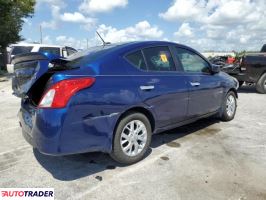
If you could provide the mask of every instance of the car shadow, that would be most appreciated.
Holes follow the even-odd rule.
[[[53,177],[59,180],[66,181],[70,181],[78,179],[84,177],[90,176],[102,171],[107,170],[113,170],[117,167],[125,167],[125,165],[120,164],[111,159],[111,158],[108,154],[96,152],[64,156],[50,156],[42,154],[36,149],[33,149],[33,153],[40,165],[44,167],[47,171],[51,173]],[[148,157],[151,153],[153,148],[157,148],[162,145],[166,144],[173,147],[180,144],[172,142],[189,134],[192,134],[199,131],[204,129],[211,125],[219,122],[218,120],[212,119],[204,119],[197,122],[161,133],[153,136],[152,142],[148,151],[144,157]]]

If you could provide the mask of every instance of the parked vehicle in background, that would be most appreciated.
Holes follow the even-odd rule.
[[[221,71],[219,67],[212,65],[198,52],[186,46],[168,42],[154,42],[145,41],[106,45],[92,48],[87,51],[77,53],[65,59],[58,59],[50,61],[45,56],[37,53],[14,57],[15,67],[16,91],[22,99],[19,117],[25,139],[42,153],[53,155],[61,155],[97,151],[107,152],[118,162],[128,164],[135,163],[143,158],[149,147],[152,135],[176,127],[193,122],[199,119],[212,116],[216,116],[225,121],[229,121],[234,118],[237,105],[237,91],[238,83],[234,78]]]
[[[266,45],[264,45],[261,50],[261,52],[255,53],[248,53],[241,58],[239,63],[230,66],[226,66],[222,67],[222,70],[230,75],[234,77],[239,81],[239,85],[241,86],[244,82],[254,84],[256,85],[256,90],[260,93],[266,94]]]
[[[229,55],[227,56],[217,56],[210,58],[209,59],[209,60],[212,64],[219,65],[221,68],[225,66],[226,65],[228,65],[233,64],[237,62],[237,58]]]
[[[266,53],[266,45],[265,43],[261,49],[261,53]]]
[[[11,45],[11,47],[10,51],[8,55],[8,59],[7,70],[9,73],[13,73],[14,71],[14,66],[12,62],[12,58],[17,55],[22,54],[33,52],[50,53],[57,55],[61,57],[66,57],[72,54],[77,52],[77,50],[71,47],[65,46],[50,45],[42,44],[37,44],[33,43],[35,44],[15,44]]]

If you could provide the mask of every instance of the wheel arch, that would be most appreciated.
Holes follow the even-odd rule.
[[[155,129],[155,120],[154,116],[151,111],[150,111],[146,108],[139,106],[135,106],[137,107],[132,107],[124,111],[119,117],[116,122],[115,128],[114,131],[116,130],[117,126],[121,119],[127,115],[132,112],[136,112],[141,113],[147,117],[151,125],[152,131],[152,133]]]
[[[231,91],[234,92],[234,93],[238,99],[238,94],[236,89],[235,88],[231,88],[227,91],[226,95],[227,94]]]
[[[119,117],[116,121],[116,122],[115,126],[113,130],[112,143],[112,148],[113,150],[114,143],[114,139],[116,130],[118,125],[121,120],[122,119],[127,115],[130,113],[136,112],[141,113],[147,117],[151,125],[152,132],[152,134],[155,129],[155,119],[152,113],[146,108],[139,106],[135,106],[137,107],[132,107],[124,111]]]

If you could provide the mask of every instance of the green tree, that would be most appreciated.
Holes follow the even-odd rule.
[[[19,34],[22,29],[23,24],[24,22],[23,18],[24,19],[28,17],[32,17],[32,16],[34,12],[35,0],[0,0],[0,53],[2,53],[4,60],[6,57],[6,48],[9,44],[18,42],[22,40],[24,40],[23,39],[20,34]]]

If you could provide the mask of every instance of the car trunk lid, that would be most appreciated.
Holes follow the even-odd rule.
[[[22,54],[15,57],[13,61],[14,63],[14,75],[12,81],[12,87],[14,95],[21,98],[25,98],[30,96],[30,91],[34,88],[35,92],[41,95],[45,87],[45,86],[49,79],[55,72],[69,69],[70,68],[64,65],[68,61],[60,58],[54,55],[45,55],[41,53],[30,53],[26,54]],[[36,85],[37,81],[40,83]]]
[[[44,74],[48,71],[49,60],[48,57],[47,57],[40,53],[30,53],[28,54],[22,54],[15,57],[13,61],[14,63],[14,75],[12,80],[12,84],[13,94],[18,97],[22,98],[26,96],[32,85]]]

